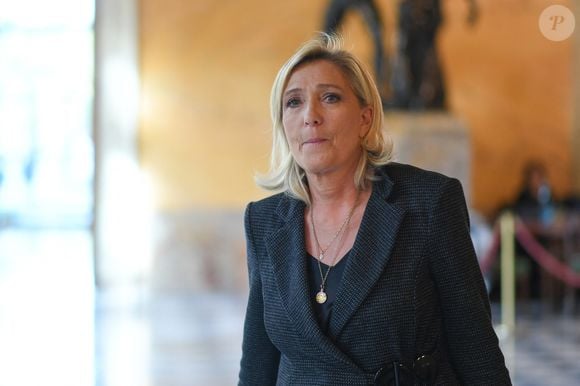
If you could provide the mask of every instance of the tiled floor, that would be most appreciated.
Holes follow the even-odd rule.
[[[522,319],[518,321],[515,338],[503,341],[503,350],[507,357],[514,384],[524,386],[541,385],[558,386],[580,385],[580,318],[565,318],[553,316],[536,320]]]
[[[245,294],[152,294],[142,290],[131,289],[95,293],[92,286],[91,242],[87,234],[75,231],[31,233],[1,231],[0,236],[0,386],[207,386],[235,385],[239,363]],[[544,314],[534,319],[523,314],[519,316],[515,334],[503,340],[502,344],[515,385],[525,386],[542,385],[580,385],[580,317],[566,317]]]
[[[97,314],[97,339],[96,362],[99,366],[96,386],[119,386],[132,385],[179,386],[208,385],[223,386],[236,384],[239,361],[241,353],[241,327],[243,323],[244,301],[240,296],[209,294],[204,295],[160,295],[152,296],[147,306],[130,309],[119,310],[108,309],[106,302],[101,299]]]

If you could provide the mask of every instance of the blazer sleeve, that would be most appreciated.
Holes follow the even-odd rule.
[[[275,385],[277,381],[277,375],[280,357],[280,353],[270,340],[267,334],[264,323],[263,294],[258,258],[252,230],[253,223],[251,213],[252,204],[248,204],[245,214],[245,227],[247,247],[247,253],[249,280],[249,294],[243,334],[241,365],[238,386],[262,386]]]
[[[469,233],[469,221],[467,208],[461,185],[457,179],[448,179],[441,187],[429,219],[429,252],[431,268],[442,307],[444,330],[450,362],[462,384],[473,385],[482,384],[511,385],[509,374],[492,325],[489,301],[488,297]]]

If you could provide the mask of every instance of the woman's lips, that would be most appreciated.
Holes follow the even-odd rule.
[[[302,144],[319,144],[327,140],[323,138],[312,138],[307,140]]]

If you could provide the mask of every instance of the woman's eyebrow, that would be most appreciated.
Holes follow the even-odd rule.
[[[291,88],[293,89],[289,89],[285,91],[283,95],[285,96],[293,93],[298,92],[302,90],[301,88]]]
[[[336,84],[328,84],[322,83],[324,84],[319,84],[318,83],[317,88],[327,89],[330,88],[334,88],[339,90],[343,90],[341,89],[343,88]]]
[[[322,84],[317,84],[316,87],[318,89],[327,89],[332,88],[340,90],[343,90],[343,88],[336,84],[320,83]],[[285,91],[283,95],[285,96],[293,93],[302,91],[302,88],[297,87],[295,88],[289,89]]]

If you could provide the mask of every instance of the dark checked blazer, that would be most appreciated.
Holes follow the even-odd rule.
[[[392,163],[378,171],[380,178],[375,183],[337,293],[327,334],[321,332],[314,315],[310,297],[304,237],[304,203],[282,193],[248,205],[245,215],[250,290],[245,323],[239,385],[361,386],[373,384],[374,373],[395,361],[410,365],[417,356],[427,353],[438,356],[439,364],[437,385],[507,385],[511,384],[491,321],[489,303],[469,234],[468,214],[461,185],[457,180],[410,166]]]

